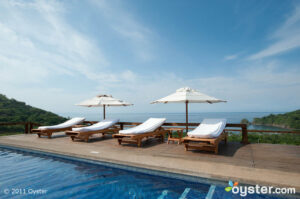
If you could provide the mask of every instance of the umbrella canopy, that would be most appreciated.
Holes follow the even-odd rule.
[[[185,103],[186,105],[186,131],[188,131],[188,103],[208,103],[212,104],[213,103],[226,102],[225,100],[221,100],[207,95],[200,92],[196,90],[192,89],[188,87],[184,87],[184,88],[177,89],[176,92],[163,98],[151,102],[151,104],[158,103]]]
[[[103,117],[105,120],[105,107],[108,106],[129,106],[134,104],[129,103],[119,99],[114,98],[110,95],[105,95],[99,95],[93,98],[89,99],[75,105],[89,107],[99,107],[103,106]]]
[[[184,88],[177,89],[176,92],[163,98],[157,100],[150,103],[186,103],[184,102],[193,103],[210,103],[226,102],[225,100],[221,100],[207,95],[199,92],[199,91],[192,89],[188,87],[184,87]]]

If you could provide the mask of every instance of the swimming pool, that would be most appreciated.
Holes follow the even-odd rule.
[[[96,198],[138,198],[173,199],[211,198],[215,199],[220,198],[242,198],[238,196],[224,190],[225,186],[200,182],[202,183],[178,179],[147,174],[96,164],[80,161],[76,161],[65,158],[22,151],[3,148],[0,147],[0,198],[87,198],[91,199]],[[267,195],[253,195],[246,196],[246,198],[277,198]]]

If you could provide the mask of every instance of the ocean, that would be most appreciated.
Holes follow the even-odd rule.
[[[189,113],[189,122],[196,122],[194,123],[200,122],[205,118],[226,118],[229,123],[240,123],[241,120],[245,118],[251,121],[256,117],[260,117],[267,116],[271,114],[278,114],[283,112],[197,112]],[[112,113],[106,112],[106,118],[118,118],[124,122],[142,122],[146,120],[151,117],[162,117],[167,118],[167,122],[185,122],[185,113]],[[98,121],[103,119],[103,114],[101,109],[98,114],[90,113],[86,114],[86,113],[79,114],[81,115],[75,114],[66,113],[60,114],[66,117],[72,117],[81,116],[86,118],[86,120],[94,121]],[[266,126],[262,126],[250,125],[247,129],[276,130],[284,130],[281,128]]]

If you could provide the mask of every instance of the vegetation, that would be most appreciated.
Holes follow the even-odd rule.
[[[67,119],[65,118],[53,113],[27,105],[23,102],[18,101],[14,99],[9,99],[4,95],[0,94],[0,122],[31,122],[38,123],[44,125],[51,125],[63,122]],[[24,126],[20,126],[19,125],[15,126],[0,126],[0,132],[24,132]]]
[[[262,125],[279,127],[283,128],[296,129],[300,129],[300,109],[295,111],[282,114],[276,114],[278,115],[271,114],[268,116],[260,118],[254,118],[252,124],[257,125]]]
[[[242,119],[240,123],[242,124],[246,124],[247,126],[251,124],[251,122],[247,119],[243,118],[245,119]]]
[[[299,134],[287,133],[263,133],[248,133],[248,141],[251,143],[262,143],[281,144],[296,145],[300,145],[300,138]],[[233,133],[229,133],[228,140],[228,141],[232,141],[239,142],[242,140],[242,136],[240,132],[240,134]]]

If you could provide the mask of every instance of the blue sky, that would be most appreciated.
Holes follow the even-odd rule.
[[[74,104],[101,93],[106,93],[135,104],[131,107],[110,108],[112,112],[183,112],[185,107],[177,104],[163,105],[150,105],[149,102],[172,93],[178,88],[188,86],[215,97],[229,101],[225,104],[192,104],[190,111],[225,111],[290,111],[300,108],[300,1],[171,1],[147,0],[71,1],[0,1],[0,92],[12,98],[24,101],[28,104],[58,113],[82,113],[88,109],[74,106]],[[94,109],[87,111],[98,112]]]

